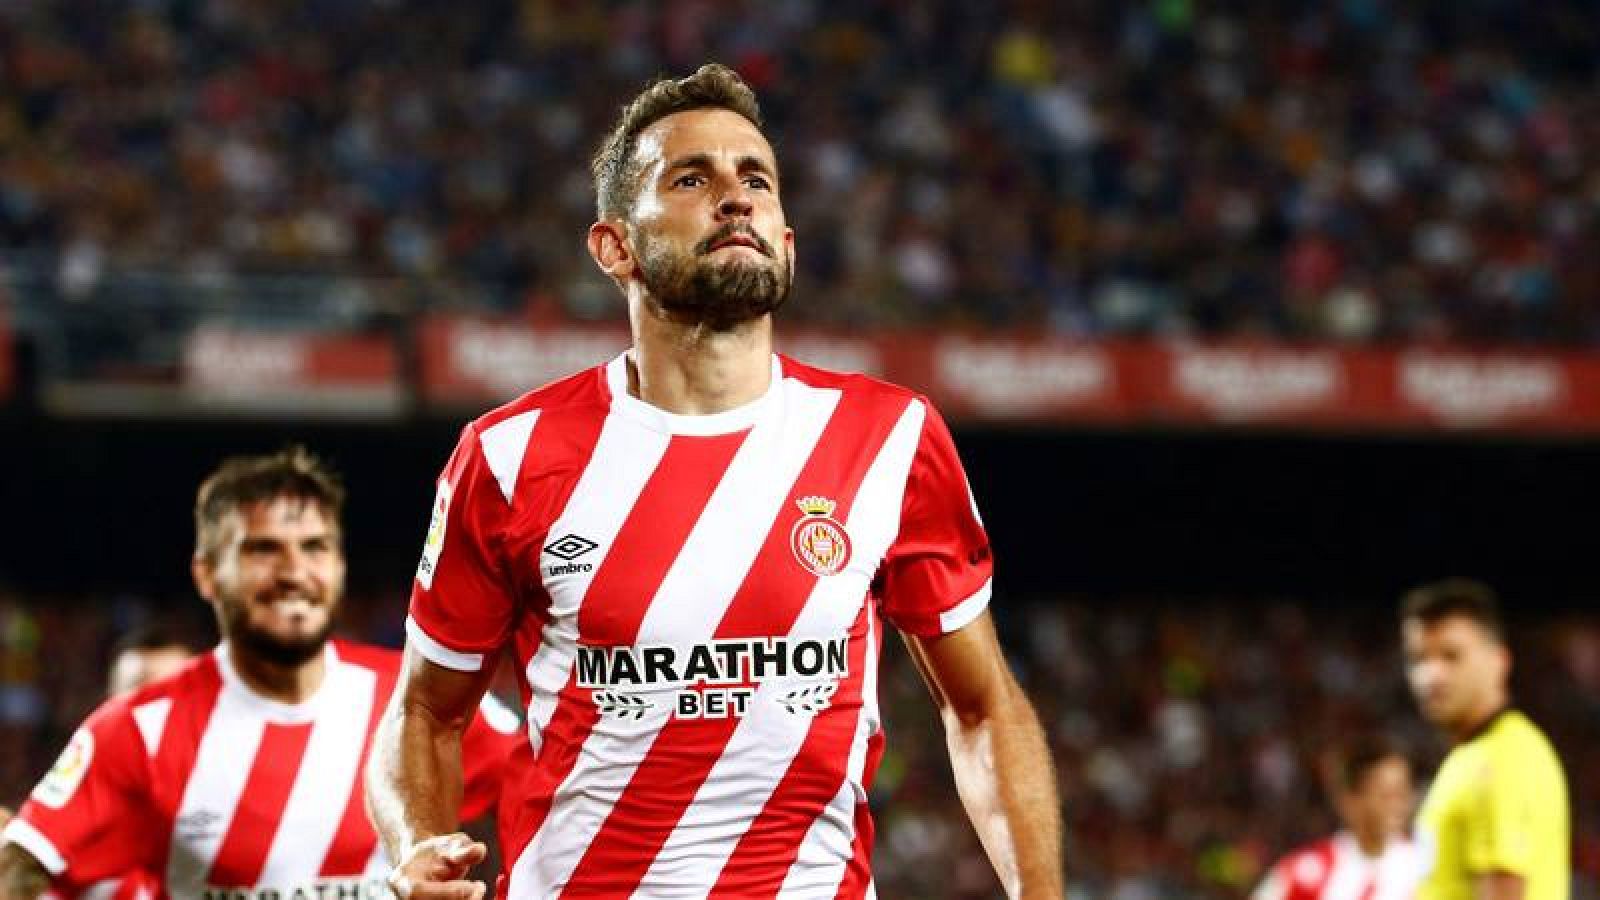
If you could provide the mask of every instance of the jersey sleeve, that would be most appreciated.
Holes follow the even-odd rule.
[[[157,830],[148,793],[148,754],[133,719],[124,707],[103,708],[81,726],[4,831],[6,839],[22,847],[44,867],[58,887],[66,888],[69,895],[77,888],[154,863],[147,856],[151,833]]]
[[[497,649],[507,637],[515,614],[516,592],[501,562],[500,545],[510,507],[485,459],[476,429],[468,424],[438,481],[432,514],[412,590],[407,627],[408,639],[426,658],[439,665],[461,671],[478,671],[491,651]]]
[[[1551,803],[1537,769],[1537,761],[1515,758],[1515,754],[1496,754],[1480,774],[1474,797],[1474,814],[1468,817],[1464,846],[1466,869],[1475,874],[1499,872],[1525,876],[1531,874],[1537,854],[1533,843],[1539,833],[1538,820],[1540,809]]]
[[[877,583],[883,616],[902,630],[922,637],[956,631],[978,617],[987,607],[991,590],[992,562],[990,545],[948,427],[931,404],[919,399],[926,410],[918,443],[907,477],[898,536],[886,554]]]
[[[513,747],[522,737],[520,718],[513,710],[492,693],[486,693],[475,716],[466,729],[462,741],[463,794],[459,820],[469,822],[494,811],[498,802],[505,764]]]

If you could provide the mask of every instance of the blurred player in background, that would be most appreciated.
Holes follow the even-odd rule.
[[[1453,578],[1414,589],[1403,598],[1401,613],[1402,635],[1410,686],[1424,716],[1445,733],[1453,746],[1431,784],[1418,816],[1417,837],[1431,858],[1431,868],[1417,895],[1422,900],[1566,900],[1569,894],[1570,854],[1568,792],[1561,764],[1545,734],[1510,704],[1508,680],[1512,662],[1495,593],[1482,583]]]
[[[1344,828],[1334,835],[1292,851],[1270,869],[1266,878],[1253,894],[1251,900],[1410,900],[1422,873],[1422,858],[1416,845],[1406,836],[1415,798],[1409,761],[1395,746],[1382,738],[1371,737],[1353,743],[1334,756],[1325,775],[1330,797]]]
[[[1059,802],[1048,751],[1032,707],[1009,671],[987,610],[991,581],[990,547],[946,425],[922,396],[869,378],[825,372],[773,354],[772,314],[791,293],[795,242],[780,200],[780,174],[752,92],[732,70],[711,64],[686,79],[657,81],[629,105],[593,163],[600,212],[588,235],[591,256],[627,297],[634,347],[609,363],[532,392],[468,425],[441,479],[408,621],[407,674],[374,750],[370,780],[375,818],[397,855],[396,890],[415,899],[477,896],[483,885],[459,880],[479,850],[455,834],[458,726],[484,689],[490,662],[511,646],[526,671],[531,743],[513,755],[515,808],[502,814],[511,897],[859,898],[872,896],[867,792],[883,746],[875,686],[882,619],[901,630],[943,714],[958,791],[1009,896],[1053,900],[1062,896]]]
[[[272,455],[229,459],[200,486],[195,509],[196,546],[191,568],[198,591],[214,608],[223,642],[167,677],[111,699],[91,715],[6,829],[0,849],[0,898],[31,898],[50,886],[69,896],[106,879],[149,872],[172,897],[267,897],[370,898],[387,890],[382,878],[388,867],[363,807],[358,777],[372,729],[398,675],[398,653],[329,639],[344,591],[345,568],[340,520],[345,492],[333,474],[301,448]],[[466,808],[470,817],[485,813],[497,795],[499,768],[510,738],[474,717],[467,738]],[[120,680],[136,675],[130,662]]]
[[[114,697],[128,692],[173,674],[195,655],[195,646],[184,632],[175,627],[161,624],[150,624],[138,627],[118,640],[113,652],[108,674],[108,696]]]

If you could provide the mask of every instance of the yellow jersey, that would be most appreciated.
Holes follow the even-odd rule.
[[[1417,837],[1431,865],[1417,895],[1418,900],[1474,900],[1476,877],[1498,871],[1523,876],[1526,900],[1568,900],[1570,876],[1569,808],[1566,781],[1559,759],[1544,734],[1520,712],[1508,710],[1497,715],[1479,734],[1455,747],[1444,760],[1427,793],[1417,819]]]

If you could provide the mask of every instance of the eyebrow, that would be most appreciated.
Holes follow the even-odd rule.
[[[670,172],[686,168],[710,168],[712,164],[711,155],[704,153],[694,153],[679,158],[669,163],[664,171]],[[738,171],[743,172],[754,170],[773,178],[777,177],[775,173],[761,157],[746,153],[737,159],[736,167]]]

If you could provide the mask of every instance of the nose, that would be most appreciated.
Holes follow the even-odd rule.
[[[729,219],[739,217],[749,218],[753,211],[753,203],[748,189],[741,180],[736,179],[728,189],[724,191],[717,208],[719,219]]]
[[[279,557],[276,574],[279,581],[283,583],[298,586],[303,586],[310,580],[312,571],[309,556],[304,552],[296,548],[287,548]]]

